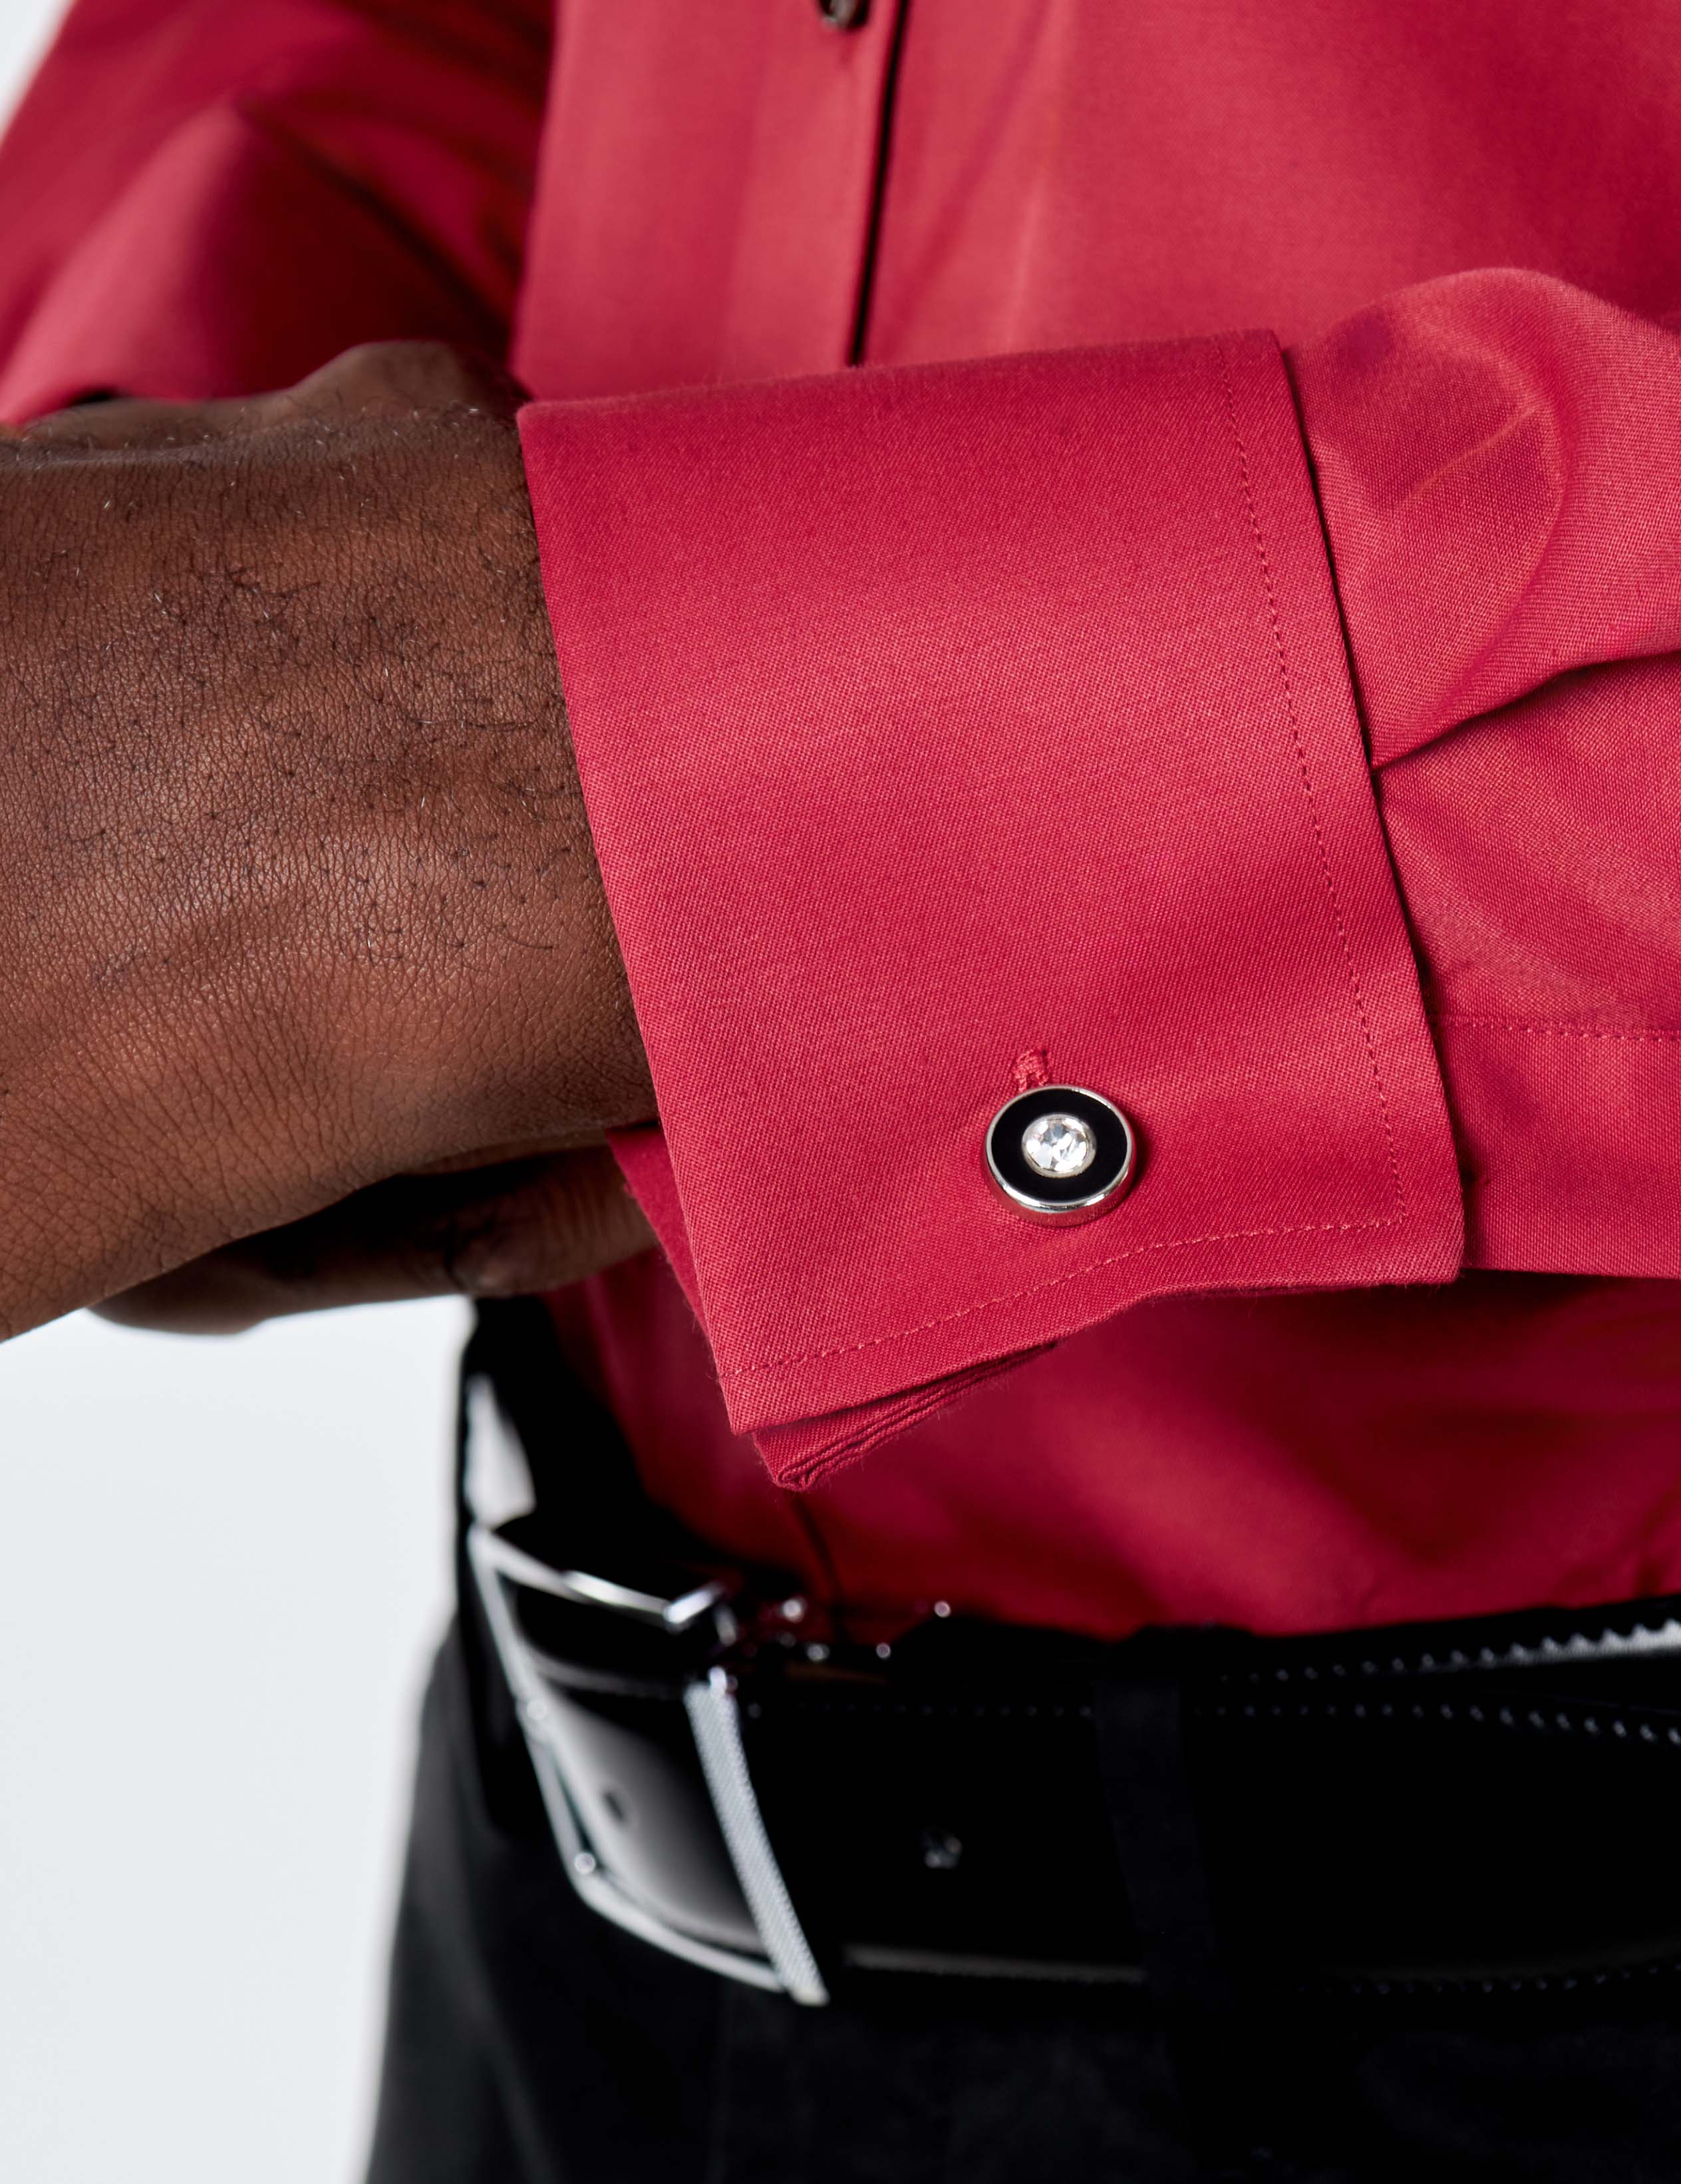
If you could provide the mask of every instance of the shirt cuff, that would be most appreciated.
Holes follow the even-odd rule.
[[[849,374],[740,388],[529,407],[521,419],[550,606],[589,817],[656,1085],[662,1127],[620,1154],[690,1290],[736,1430],[753,1432],[780,1477],[801,1484],[1014,1359],[1157,1294],[1200,1290],[1315,1288],[1449,1279],[1460,1262],[1460,1194],[1438,1072],[1371,786],[1311,486],[1282,361],[1270,338],[1248,337]],[[1143,1146],[1136,1188],[1103,1217],[1072,1228],[1030,1223],[991,1187],[982,1152],[987,1125],[1026,1073],[1091,1088],[1125,1110]]]

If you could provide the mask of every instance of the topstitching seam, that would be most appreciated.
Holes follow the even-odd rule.
[[[1336,884],[1321,818],[1282,635],[1270,560],[1259,526],[1246,449],[1239,422],[1229,357],[1224,343],[1218,345],[1229,425],[1237,454],[1246,510],[1258,559],[1283,693],[1291,739],[1294,749],[1320,866],[1379,1104],[1396,1205],[1404,1217],[1407,1205],[1388,1097],[1373,1035]]]
[[[1645,1043],[1681,1044],[1681,1032],[1652,1028],[1590,1026],[1565,1020],[1510,1018],[1472,1014],[1446,1013],[1433,1015],[1430,1020],[1438,1026],[1484,1028],[1542,1035]]]
[[[1300,1234],[1359,1234],[1400,1225],[1409,1216],[1401,1212],[1361,1221],[1267,1225],[1233,1231],[1210,1232],[1189,1237],[1159,1240],[1119,1251],[1016,1290],[986,1298],[911,1326],[889,1330],[849,1343],[798,1352],[720,1370],[719,1379],[729,1383],[790,1366],[848,1354],[947,1325],[976,1312],[1042,1293],[1124,1261],[1159,1252],[1193,1248],[1204,1245]]]

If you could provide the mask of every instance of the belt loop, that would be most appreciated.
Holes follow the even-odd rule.
[[[1253,2151],[1263,2129],[1258,2028],[1222,1936],[1187,1757],[1185,1690],[1187,1680],[1226,1638],[1222,1632],[1148,1630],[1116,1646],[1095,1695],[1099,1768],[1126,1894],[1190,2130],[1211,2158],[1226,2159]]]

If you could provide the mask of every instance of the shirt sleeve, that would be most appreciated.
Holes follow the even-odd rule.
[[[1162,1292],[1312,1288],[1448,1279],[1462,1262],[1462,1196],[1440,1072],[1374,794],[1311,476],[1287,373],[1271,338],[1246,337],[848,374],[745,388],[529,408],[522,426],[559,656],[590,817],[657,1090],[662,1128],[624,1141],[620,1157],[690,1290],[736,1429],[751,1432],[782,1481],[802,1485],[1012,1362]],[[990,1187],[982,1151],[989,1121],[1020,1084],[1084,1085],[1125,1110],[1143,1146],[1137,1184],[1110,1212],[1075,1228],[1029,1222]]]
[[[201,398],[285,385],[359,342],[429,337],[503,353],[520,270],[541,116],[550,0],[421,0],[400,8],[316,0],[76,0],[0,146],[0,217],[8,241],[0,271],[0,415],[23,418],[103,389],[165,398]]]
[[[1385,822],[1422,971],[1427,1011],[1444,1067],[1464,1181],[1467,1265],[1502,1270],[1673,1279],[1681,1274],[1681,340],[1675,331],[1535,273],[1495,271],[1460,276],[1393,296],[1292,357]]]

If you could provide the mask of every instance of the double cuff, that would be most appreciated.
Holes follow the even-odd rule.
[[[1435,1056],[1377,812],[1300,436],[1276,347],[1261,337],[849,374],[740,388],[528,408],[522,421],[558,656],[595,842],[656,1088],[662,1128],[622,1140],[619,1156],[690,1291],[737,1430],[752,1432],[779,1478],[800,1485],[1002,1365],[1158,1293],[1442,1280],[1460,1263],[1460,1197]],[[1062,1114],[1073,1128],[1039,1138],[1036,1172],[1024,1131]]]

